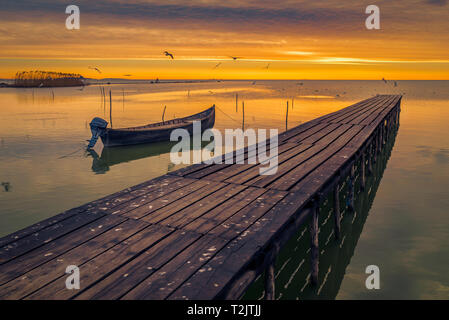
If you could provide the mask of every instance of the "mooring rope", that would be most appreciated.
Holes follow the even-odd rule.
[[[241,122],[237,120],[236,120],[229,115],[218,107],[219,106],[215,106],[217,109],[229,118],[234,121],[240,125],[243,123]]]

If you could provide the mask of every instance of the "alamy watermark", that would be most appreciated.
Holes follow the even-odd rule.
[[[370,5],[366,7],[365,12],[365,13],[370,15],[365,19],[365,25],[368,30],[372,30],[374,29],[379,30],[380,28],[380,10],[378,6],[376,5]]]
[[[70,265],[66,267],[66,274],[70,274],[66,279],[65,283],[66,287],[69,291],[74,289],[79,290],[80,288],[80,272],[79,268],[75,265]]]
[[[171,132],[170,141],[179,141],[171,148],[170,159],[174,164],[196,164],[200,163],[211,164],[261,164],[259,171],[259,175],[272,175],[276,173],[278,168],[278,129],[269,129],[269,136],[266,129],[258,129],[257,132],[253,129],[225,129],[224,139],[219,129],[206,129],[202,134],[201,125],[201,121],[194,121],[192,139],[190,132],[186,129],[176,129]],[[202,142],[210,142],[205,148],[201,148]],[[245,158],[245,141],[247,146],[246,149],[247,156]]]
[[[374,265],[370,265],[366,267],[365,272],[366,274],[370,274],[367,278],[365,282],[365,284],[366,288],[370,290],[375,289],[380,289],[380,270],[378,266]]]
[[[74,5],[70,5],[66,7],[65,13],[70,15],[66,18],[65,26],[66,25],[67,30],[75,30],[73,29],[79,30],[80,28],[80,10],[78,6]]]

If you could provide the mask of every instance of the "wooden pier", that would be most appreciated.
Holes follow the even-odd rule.
[[[320,204],[328,194],[339,195],[342,183],[348,184],[347,200],[349,209],[354,210],[354,191],[356,179],[362,188],[386,142],[389,133],[398,126],[401,96],[379,95],[300,125],[279,135],[278,172],[273,175],[259,175],[260,164],[198,164],[168,174],[60,214],[0,239],[0,299],[239,299],[260,274],[265,274],[265,299],[275,298],[274,265],[278,253],[301,226],[310,225],[310,284],[319,284],[319,226]],[[70,265],[78,266],[80,271],[80,289],[66,289],[66,268]],[[338,195],[334,204],[334,225],[337,242],[340,230],[340,207]]]

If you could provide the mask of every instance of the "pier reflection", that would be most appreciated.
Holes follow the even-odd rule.
[[[350,176],[345,177],[340,186],[341,235],[337,240],[335,235],[333,206],[334,200],[332,191],[325,198],[320,207],[319,226],[319,272],[317,285],[312,285],[310,281],[311,274],[310,241],[309,223],[305,223],[280,251],[275,264],[275,299],[285,299],[289,300],[300,299],[308,300],[319,299],[334,299],[337,295],[348,265],[353,255],[377,191],[395,142],[398,128],[394,128],[388,135],[384,147],[373,165],[373,173],[367,176],[365,190],[361,189],[360,168],[360,161],[356,164],[357,168],[355,184],[354,212],[349,208],[350,200]],[[263,299],[265,294],[264,289],[264,274],[261,274],[245,293],[242,299]]]

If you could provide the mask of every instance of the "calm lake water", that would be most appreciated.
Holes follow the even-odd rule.
[[[397,87],[393,82],[373,81],[298,81],[232,81],[191,83],[133,83],[105,85],[106,92],[112,90],[112,118],[114,127],[132,126],[161,121],[163,109],[167,106],[165,119],[190,115],[215,104],[217,108],[215,129],[241,128],[242,116],[241,101],[245,101],[245,128],[276,128],[281,132],[285,130],[286,102],[294,99],[293,108],[289,110],[288,127],[292,127],[379,93],[403,94],[400,126],[389,158],[364,222],[358,240],[332,298],[343,299],[436,299],[449,298],[449,89],[449,81],[397,81]],[[63,211],[177,169],[171,163],[167,148],[160,144],[150,148],[143,146],[122,149],[118,152],[104,150],[100,141],[95,148],[95,153],[85,153],[86,139],[90,138],[89,122],[95,115],[109,120],[109,104],[103,105],[98,84],[81,89],[77,88],[0,89],[0,237]],[[381,275],[381,290],[370,290],[365,289],[365,267],[373,264],[379,266]],[[236,111],[235,95],[239,96],[239,105]]]

